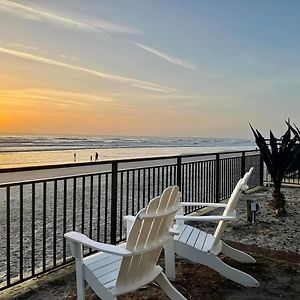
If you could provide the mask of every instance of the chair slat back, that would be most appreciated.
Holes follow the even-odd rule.
[[[237,203],[241,196],[242,192],[248,189],[247,183],[253,171],[253,167],[251,167],[249,171],[244,175],[244,177],[239,180],[234,189],[223,213],[223,216],[227,216],[232,215],[232,214],[235,209]],[[223,221],[219,221],[218,225],[215,231],[214,236],[215,239],[212,248],[219,243],[220,239],[226,228],[228,221],[222,220]]]
[[[126,243],[126,249],[132,251],[142,251],[142,253],[123,258],[115,287],[120,288],[124,286],[133,285],[140,282],[152,272],[157,264],[157,262],[163,246],[166,240],[171,237],[169,230],[173,224],[176,211],[180,208],[179,189],[176,185],[165,189],[161,197],[157,197],[151,200],[146,208],[141,210],[137,215],[133,224]]]

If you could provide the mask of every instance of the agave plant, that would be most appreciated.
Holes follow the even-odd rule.
[[[269,204],[274,208],[276,216],[285,216],[286,212],[285,205],[286,203],[284,195],[281,191],[282,181],[287,172],[291,169],[293,165],[296,160],[297,155],[300,154],[300,148],[297,142],[299,139],[299,132],[295,129],[287,122],[288,127],[286,132],[282,137],[280,143],[278,140],[270,130],[270,136],[269,147],[265,139],[258,130],[254,130],[250,123],[250,126],[255,137],[256,143],[260,150],[263,159],[270,174],[274,184],[274,189],[272,193],[272,199]]]
[[[297,136],[299,137],[299,142],[297,146],[296,146],[298,149],[296,157],[294,161],[290,167],[289,166],[288,173],[293,173],[293,176],[298,176],[299,179],[300,177],[300,131],[298,127],[294,124],[294,129],[288,122],[287,125],[291,127],[291,131]]]

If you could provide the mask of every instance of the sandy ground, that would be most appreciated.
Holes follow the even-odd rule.
[[[300,190],[293,188],[282,189],[286,194],[288,217],[277,219],[273,217],[267,201],[271,198],[269,190],[244,195],[238,205],[237,210],[239,218],[228,227],[224,235],[224,239],[233,241],[234,246],[248,252],[256,258],[257,263],[249,265],[236,262],[227,258],[222,258],[230,265],[248,273],[257,279],[260,283],[260,288],[245,288],[221,276],[217,273],[204,266],[193,264],[186,260],[178,259],[176,268],[177,276],[174,285],[189,299],[284,299],[300,299],[300,253],[299,249],[300,209]],[[55,300],[70,299],[76,299],[76,287],[73,266],[69,266],[66,270],[54,273],[34,280],[14,288],[1,295],[0,299],[25,299],[34,300],[51,299]],[[156,285],[152,284],[131,294],[118,297],[123,300],[132,299],[168,299]],[[246,207],[245,200],[250,199],[257,201],[260,207],[256,222],[252,224],[246,220]],[[87,287],[86,299],[99,299]],[[214,226],[205,223],[198,226],[208,231],[213,231]],[[159,262],[163,267],[163,258]]]

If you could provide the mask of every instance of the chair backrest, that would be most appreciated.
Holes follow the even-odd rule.
[[[174,220],[175,214],[181,207],[180,200],[180,194],[178,186],[172,186],[166,189],[165,189],[161,197],[157,197],[151,200],[146,208],[141,210],[137,215],[133,224],[126,243],[126,249],[132,251],[140,251],[140,254],[133,254],[132,256],[124,257],[122,261],[116,284],[116,289],[121,289],[129,286],[136,285],[144,281],[155,268],[163,246],[170,238],[173,238],[169,231],[173,224]]]
[[[253,171],[253,167],[251,167],[249,171],[239,180],[234,189],[228,201],[225,210],[224,208],[223,216],[227,216],[232,215],[232,214],[235,209],[237,203],[243,191],[247,190],[248,188],[247,184],[250,177]],[[212,249],[218,244],[224,231],[225,231],[228,221],[224,220],[220,220],[218,224],[216,229],[214,233],[214,237],[215,239],[213,244]]]

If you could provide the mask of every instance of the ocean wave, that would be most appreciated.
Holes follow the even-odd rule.
[[[254,140],[246,139],[214,138],[191,138],[177,137],[133,137],[93,136],[89,137],[83,136],[33,136],[27,135],[23,136],[11,135],[0,135],[0,152],[40,151],[54,151],[84,149],[90,149],[129,148],[143,148],[166,147],[214,147],[247,146],[255,146]]]

